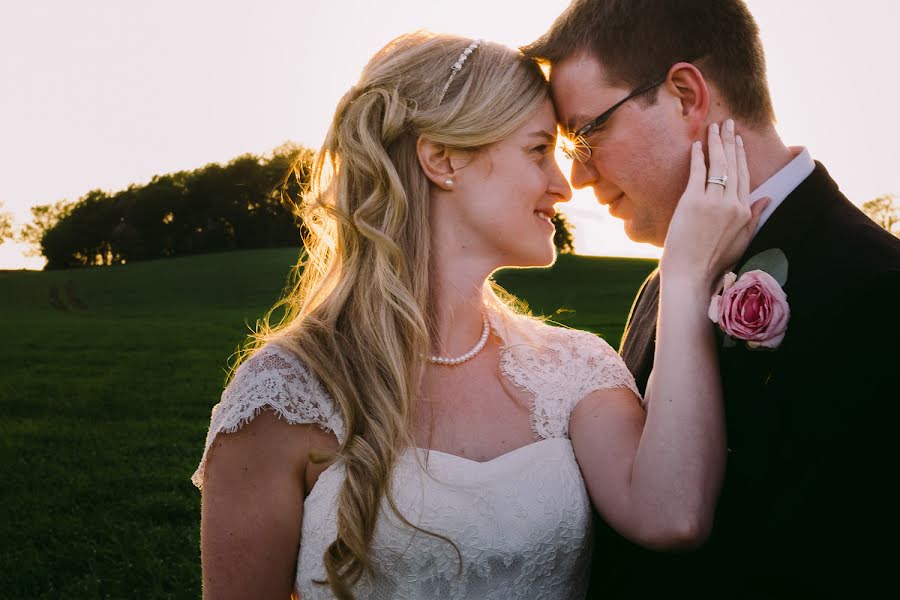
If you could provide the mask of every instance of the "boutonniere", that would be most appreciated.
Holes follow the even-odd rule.
[[[725,275],[721,291],[712,297],[708,312],[709,318],[718,325],[724,335],[723,346],[734,347],[739,339],[745,342],[749,349],[775,349],[780,345],[785,335],[790,314],[787,298],[783,288],[787,280],[788,268],[787,256],[779,249],[775,248],[765,251],[750,258],[736,275],[731,271]]]

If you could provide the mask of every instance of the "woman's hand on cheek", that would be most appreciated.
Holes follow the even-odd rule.
[[[768,199],[762,199],[750,205],[749,174],[745,150],[740,136],[735,136],[733,120],[728,119],[720,128],[718,124],[711,124],[708,129],[709,170],[705,164],[702,142],[696,141],[691,148],[691,170],[688,183],[671,220],[660,265],[661,275],[667,279],[683,279],[712,288],[719,282],[720,276],[740,258],[753,236],[762,211],[768,203]]]

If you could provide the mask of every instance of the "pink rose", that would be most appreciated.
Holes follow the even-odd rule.
[[[733,338],[746,341],[749,348],[777,348],[784,338],[790,313],[786,295],[776,280],[766,272],[759,270],[745,272],[737,281],[734,273],[728,273],[725,277],[721,295],[712,296],[708,314],[711,320],[717,323],[725,333]]]

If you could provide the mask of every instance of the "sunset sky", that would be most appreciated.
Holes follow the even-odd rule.
[[[264,154],[287,140],[318,148],[338,98],[352,85],[369,56],[397,34],[421,28],[492,39],[515,46],[537,38],[569,2],[565,0],[453,0],[449,2],[336,0],[317,2],[282,0],[156,0],[152,2],[102,0],[18,2],[0,0],[0,199],[19,225],[29,221],[29,206],[76,199],[95,187],[113,191],[162,173],[198,167],[249,152]],[[748,0],[759,23],[768,58],[770,82],[781,134],[786,144],[809,146],[813,157],[823,162],[851,200],[858,204],[882,194],[900,192],[900,82],[898,78],[900,3],[890,0]],[[616,221],[586,191],[562,208],[576,225],[576,251],[588,254],[658,256],[656,248],[629,242]],[[0,268],[41,268],[43,258],[24,258],[17,243],[0,244]]]

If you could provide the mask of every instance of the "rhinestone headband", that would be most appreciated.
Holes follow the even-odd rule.
[[[441,104],[448,89],[455,76],[457,75],[468,58],[482,43],[482,39],[477,39],[470,44],[459,56],[457,60],[451,67],[451,74],[443,88],[439,97],[438,105]]]

